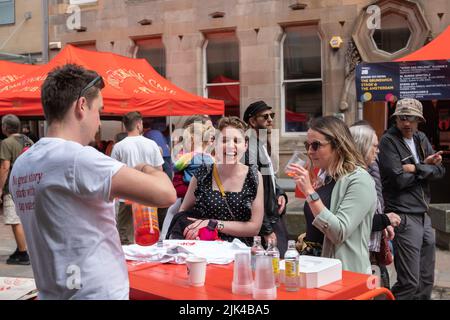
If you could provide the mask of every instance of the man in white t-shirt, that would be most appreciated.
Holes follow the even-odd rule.
[[[164,161],[158,145],[153,141],[142,136],[144,130],[143,125],[143,119],[141,113],[136,112],[130,112],[123,116],[123,123],[127,132],[127,137],[114,145],[111,155],[112,158],[124,163],[129,167],[133,167],[137,164],[142,163],[146,163],[161,171]],[[134,231],[131,205],[120,199],[120,203],[117,218],[117,227],[119,232],[121,244],[126,245],[134,243]]]
[[[58,68],[49,73],[42,87],[41,99],[48,126],[47,136],[41,139],[17,159],[11,173],[10,188],[19,215],[23,225],[36,284],[39,291],[38,299],[129,299],[129,285],[127,267],[116,227],[113,199],[117,196],[151,206],[171,205],[176,199],[175,189],[165,174],[149,165],[141,163],[132,168],[104,155],[88,145],[93,139],[100,126],[100,113],[104,104],[100,90],[104,87],[103,79],[93,71],[88,71],[80,66],[69,64]]]

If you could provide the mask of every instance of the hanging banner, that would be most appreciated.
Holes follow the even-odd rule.
[[[384,101],[393,102],[403,98],[414,98],[420,100],[431,100],[450,99],[450,60],[433,60],[429,61],[390,62],[382,63],[362,63],[357,66],[356,71],[356,86],[358,101],[362,102],[375,101]]]

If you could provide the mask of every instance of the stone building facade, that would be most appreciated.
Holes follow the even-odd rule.
[[[22,62],[33,62],[37,63],[41,62],[43,25],[41,1],[17,0],[5,0],[0,3],[0,59]],[[12,55],[19,55],[31,58],[32,59],[21,59]]]
[[[294,149],[303,149],[306,127],[294,125],[315,115],[340,114],[348,124],[357,119],[357,107],[353,74],[355,64],[359,61],[390,61],[414,51],[421,47],[449,26],[450,6],[449,0],[382,0],[378,1],[362,0],[189,0],[77,0],[49,0],[49,17],[50,42],[60,42],[62,46],[68,43],[94,50],[109,51],[131,57],[138,56],[140,47],[157,43],[163,48],[164,56],[158,64],[163,68],[165,77],[185,90],[200,95],[207,95],[217,78],[209,79],[210,58],[214,61],[214,55],[219,56],[220,48],[230,53],[228,58],[221,58],[228,67],[238,68],[234,78],[227,77],[230,86],[234,86],[234,99],[238,100],[237,112],[242,115],[247,105],[256,100],[265,100],[276,112],[275,127],[279,129],[279,150],[281,165],[285,162]],[[381,30],[376,31],[368,27],[370,18],[374,24],[380,22]],[[217,43],[216,51],[209,58],[208,45]],[[367,112],[368,119],[377,121],[378,113]],[[329,42],[333,39],[340,48],[332,48]],[[88,2],[76,8],[70,4]],[[80,12],[78,25],[75,14]],[[234,55],[238,57],[238,61],[233,63]],[[382,120],[379,130],[384,130]],[[366,106],[369,110],[378,106]],[[51,51],[50,57],[58,52]]]

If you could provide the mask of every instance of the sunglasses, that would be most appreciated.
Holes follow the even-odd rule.
[[[405,121],[412,122],[418,121],[418,117],[414,116],[398,116],[398,117],[401,121]]]
[[[321,146],[326,146],[324,145],[330,144],[330,142],[326,142],[326,143],[318,141],[313,141],[315,142],[310,143],[306,141],[305,140],[304,144],[306,151],[309,151],[310,146],[311,147],[313,151],[317,151]]]
[[[88,90],[93,87],[98,83],[103,81],[102,77],[99,75],[95,78],[84,87],[80,92],[76,101],[78,101],[87,91]]]
[[[272,120],[273,120],[275,116],[275,113],[267,113],[269,114],[265,114],[257,116],[257,117],[261,117],[265,119],[266,121],[267,119],[268,121],[269,115]]]

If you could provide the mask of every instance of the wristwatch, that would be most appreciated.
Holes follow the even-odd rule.
[[[320,198],[319,194],[316,192],[314,192],[310,194],[306,197],[306,199],[308,203],[311,202],[319,200]]]
[[[222,221],[218,221],[217,226],[218,231],[222,231],[224,227],[224,222]]]
[[[209,221],[207,227],[210,230],[215,230],[217,226],[218,222],[217,220],[213,219],[209,219]]]

